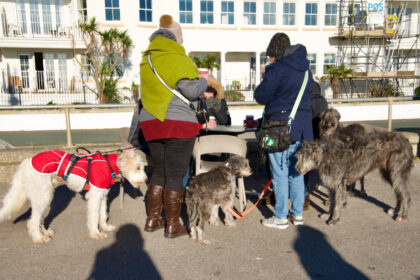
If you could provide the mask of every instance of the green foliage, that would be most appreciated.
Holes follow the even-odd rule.
[[[244,95],[240,92],[232,90],[225,90],[224,92],[224,96],[227,102],[228,101],[244,101],[245,99]]]
[[[126,29],[124,31],[114,28],[102,30],[94,17],[88,22],[78,24],[82,34],[82,38],[86,48],[83,54],[89,62],[86,68],[86,64],[81,62],[76,55],[74,57],[78,64],[92,77],[95,82],[99,98],[100,103],[116,102],[120,99],[117,95],[116,82],[120,77],[116,77],[115,73],[118,73],[121,66],[129,64],[129,54],[133,47],[133,43]],[[73,39],[73,47],[75,50],[75,44]]]
[[[343,63],[338,67],[337,67],[333,65],[326,65],[327,72],[326,75],[321,78],[321,80],[323,80],[327,79],[331,81],[335,78],[348,78],[349,75],[353,74],[353,70],[348,68],[346,68],[344,63]]]
[[[239,90],[241,87],[241,82],[237,80],[233,80],[235,81],[232,81],[232,86],[235,90]]]
[[[420,86],[418,86],[415,90],[414,95],[418,97],[420,97]]]
[[[45,105],[55,105],[57,104],[52,101],[50,101]]]
[[[192,57],[193,62],[195,63],[198,68],[202,68],[213,69],[213,68],[220,69],[220,65],[217,63],[218,59],[218,56],[214,55],[206,55],[202,58],[198,57]]]
[[[369,97],[396,97],[401,96],[396,86],[395,86],[387,80],[383,82],[379,82],[370,86],[369,93]]]

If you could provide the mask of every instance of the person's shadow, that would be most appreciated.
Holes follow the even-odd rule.
[[[162,279],[150,258],[143,250],[143,240],[137,226],[133,224],[125,224],[116,233],[116,242],[109,247],[102,250],[97,253],[95,263],[91,273],[87,279],[141,279]]]
[[[309,226],[299,226],[298,229],[299,235],[295,242],[294,247],[300,258],[301,262],[307,273],[311,279],[369,279],[369,278],[353,266],[345,261],[331,246],[325,238],[323,233]]]

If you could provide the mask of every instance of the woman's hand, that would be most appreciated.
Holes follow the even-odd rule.
[[[208,122],[206,122],[203,126],[203,128],[212,129],[216,128],[217,124],[216,125],[216,120],[214,118],[210,118]]]

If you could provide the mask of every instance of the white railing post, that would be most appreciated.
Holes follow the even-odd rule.
[[[71,133],[70,116],[70,107],[68,106],[64,106],[66,122],[66,127],[67,143],[67,147],[71,147],[73,146],[72,142]]]
[[[392,109],[393,97],[389,97],[388,100],[388,131],[391,131],[392,129]]]

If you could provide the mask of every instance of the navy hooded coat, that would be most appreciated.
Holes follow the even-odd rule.
[[[297,44],[286,49],[284,56],[273,63],[266,66],[264,77],[262,81],[255,90],[254,95],[255,100],[260,104],[265,105],[265,110],[264,119],[281,119],[287,122],[292,109],[301,87],[304,79],[304,75],[306,70],[310,71],[306,48],[302,45]],[[313,140],[312,120],[310,108],[311,93],[313,81],[311,73],[309,71],[308,82],[292,125],[291,132],[292,141]]]

